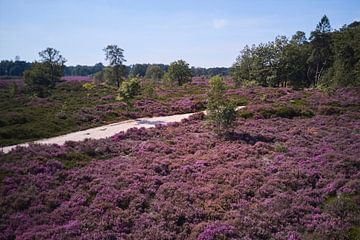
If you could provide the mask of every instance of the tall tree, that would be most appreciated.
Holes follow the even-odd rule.
[[[60,78],[63,74],[64,63],[66,62],[66,59],[61,55],[59,51],[53,48],[48,47],[44,50],[38,53],[41,59],[41,62],[44,64],[47,69],[47,71],[50,75],[50,81],[51,87],[55,87],[56,82],[59,81]]]
[[[239,56],[236,59],[236,60],[231,69],[231,75],[232,75],[236,85],[240,85],[245,81],[256,80],[253,78],[254,68],[254,53],[255,45],[254,45],[250,48],[247,44],[241,51]]]
[[[107,47],[103,49],[105,52],[106,57],[105,59],[110,62],[109,63],[113,73],[114,79],[116,83],[117,87],[120,87],[120,84],[125,71],[124,69],[123,62],[125,62],[126,61],[123,54],[124,50],[116,45],[108,45]]]
[[[307,79],[307,71],[308,67],[307,60],[310,53],[309,51],[310,49],[309,43],[307,41],[305,33],[298,30],[292,37],[289,43],[284,50],[284,58],[286,79],[285,86],[289,85],[296,89],[310,86],[310,82]]]
[[[39,55],[42,61],[33,63],[30,69],[25,71],[24,74],[25,82],[29,89],[33,91],[40,97],[46,97],[48,93],[48,88],[54,88],[56,83],[63,75],[63,68],[66,61],[60,54],[58,50],[52,48],[48,48],[43,51],[39,52]]]
[[[326,86],[360,86],[360,25],[355,22],[347,26],[343,27],[340,31],[336,31],[332,33],[332,43],[333,63],[331,67],[327,72],[325,81],[322,84]]]
[[[331,27],[330,22],[327,16],[325,14],[317,25],[315,31],[311,32],[310,39],[311,41],[312,51],[308,59],[309,66],[308,73],[308,77],[312,80],[314,87],[318,83],[326,70],[331,64],[332,58],[331,60],[332,55],[331,48],[331,35],[330,37]]]

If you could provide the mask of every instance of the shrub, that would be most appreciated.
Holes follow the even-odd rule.
[[[342,113],[342,109],[340,107],[330,106],[321,106],[319,109],[319,113],[323,115],[338,115]]]
[[[208,106],[207,104],[208,121],[215,126],[214,130],[216,134],[220,135],[226,132],[233,127],[233,124],[236,118],[236,112],[234,104],[225,98],[225,84],[222,78],[217,76],[211,78],[209,82],[210,86],[210,89],[208,93]]]
[[[14,82],[13,81],[10,85],[9,90],[10,96],[13,97],[17,95],[19,91],[18,92],[18,87],[16,83]]]
[[[274,150],[277,152],[284,153],[288,152],[288,151],[287,147],[281,144],[277,143],[276,143],[274,147]]]
[[[303,116],[304,117],[310,117],[314,116],[314,113],[310,110],[305,110],[298,108],[287,106],[279,106],[274,108],[264,109],[260,110],[260,115],[265,118],[277,117],[286,118],[291,118]]]
[[[123,101],[128,102],[131,100],[137,95],[140,93],[140,83],[138,78],[134,77],[124,82],[123,81],[119,89],[119,95],[118,99],[121,100],[125,100]]]
[[[34,64],[33,62],[31,69],[28,70],[24,72],[25,83],[30,91],[35,92],[38,97],[46,97],[48,94],[48,89],[52,86],[52,82],[48,72],[47,71],[47,67],[42,63],[35,62]]]
[[[242,111],[238,113],[239,117],[246,118],[244,119],[252,118],[254,116],[253,112],[247,111]]]
[[[156,97],[155,84],[154,80],[147,80],[143,86],[143,93],[145,97],[150,98],[154,98]]]
[[[258,83],[254,80],[246,80],[242,82],[242,86],[246,88],[254,87],[258,86]]]
[[[83,87],[87,90],[90,90],[94,88],[95,88],[95,84],[91,83],[85,83],[84,85],[83,83]]]

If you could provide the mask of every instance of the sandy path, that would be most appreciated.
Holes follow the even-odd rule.
[[[125,131],[129,129],[134,127],[139,128],[143,127],[146,128],[154,127],[159,124],[164,125],[173,122],[179,122],[183,119],[187,118],[194,113],[187,113],[185,114],[180,114],[168,116],[155,117],[147,118],[141,118],[132,120],[128,120],[120,122],[89,129],[75,132],[59,136],[46,139],[39,140],[32,142],[14,145],[1,148],[0,147],[0,151],[7,153],[18,146],[22,146],[26,147],[29,146],[29,143],[46,144],[54,144],[63,145],[67,141],[82,141],[86,139],[100,139],[110,137],[122,131]],[[235,109],[239,110],[246,107],[245,106],[240,106]]]

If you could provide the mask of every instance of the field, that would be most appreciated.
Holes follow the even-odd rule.
[[[0,188],[0,239],[200,239],[358,239],[360,232],[360,94],[359,89],[340,89],[331,93],[325,93],[315,89],[296,91],[285,88],[257,88],[238,89],[230,87],[226,93],[239,104],[247,104],[246,110],[240,112],[233,133],[224,138],[218,138],[200,113],[180,123],[148,129],[132,129],[108,139],[67,143],[63,146],[47,146],[33,145],[28,148],[19,148],[9,154],[0,154],[1,183]],[[66,131],[75,130],[73,114],[87,107],[90,116],[100,116],[98,123],[146,115],[157,115],[199,110],[203,103],[206,85],[194,84],[175,89],[159,91],[156,100],[146,100],[140,96],[133,105],[135,110],[113,116],[120,108],[112,97],[105,97],[101,88],[89,92],[81,87],[61,86],[69,91],[54,92],[53,96],[44,102],[29,102],[30,109],[28,113],[50,106],[55,109],[49,117],[60,111],[62,99],[66,99],[69,106],[74,106],[73,101],[80,107],[68,111],[68,120]],[[103,99],[106,107],[98,109],[91,102]],[[27,96],[21,96],[17,101],[28,102]],[[78,98],[69,96],[71,91],[76,91]],[[98,124],[90,120],[83,127]],[[12,144],[28,138],[17,138]],[[17,102],[8,103],[8,109]]]
[[[157,88],[156,93],[150,96],[145,92],[136,98],[132,105],[128,105],[115,99],[117,95],[117,88],[101,85],[91,89],[84,88],[83,84],[89,81],[89,77],[66,77],[64,82],[60,83],[55,89],[51,90],[51,95],[47,98],[38,98],[23,90],[24,87],[21,79],[15,80],[0,80],[0,113],[2,117],[0,119],[0,146],[5,146],[59,135],[123,120],[132,119],[141,117],[171,115],[172,114],[194,112],[204,109],[206,87],[200,85],[196,82],[192,85],[188,86],[165,88]],[[11,87],[12,83],[8,82],[15,82],[18,87],[16,93]]]

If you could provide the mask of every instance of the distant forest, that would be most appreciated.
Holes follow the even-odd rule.
[[[32,63],[24,61],[16,60],[15,61],[9,60],[2,60],[0,63],[0,76],[15,77],[22,76],[25,70],[30,69]],[[98,63],[90,67],[86,65],[66,66],[64,68],[64,76],[89,76],[93,75],[98,72],[103,71],[105,67],[102,63]],[[192,75],[195,76],[212,76],[219,75],[224,76],[229,74],[229,68],[223,67],[204,68],[196,67],[191,67]],[[147,68],[153,64],[135,64],[133,65],[126,66],[126,75],[144,77],[146,73]],[[167,72],[169,65],[161,64],[155,64],[161,67],[164,72]]]

